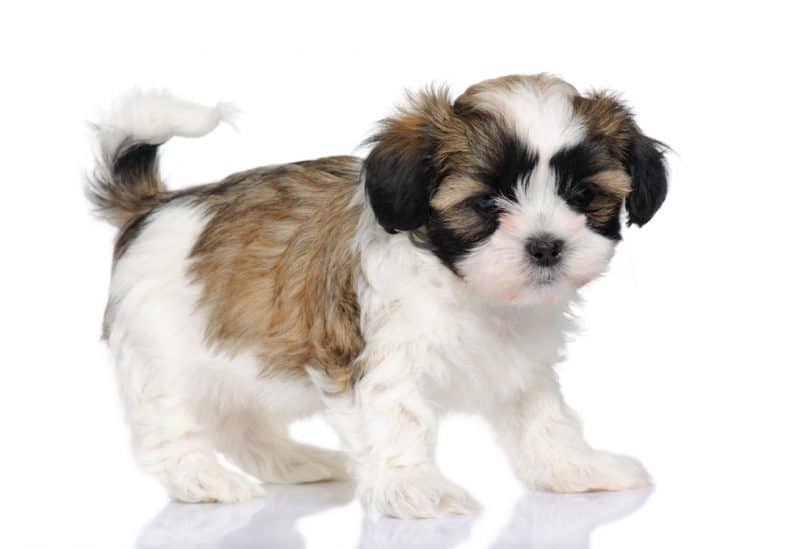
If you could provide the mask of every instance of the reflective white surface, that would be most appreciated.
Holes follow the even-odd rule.
[[[144,527],[136,544],[136,549],[240,549],[278,547],[303,549],[306,545],[305,532],[298,526],[301,518],[351,504],[353,485],[349,483],[324,483],[298,486],[271,486],[263,499],[237,505],[196,505],[169,503]],[[651,491],[646,490],[629,492],[565,495],[542,493],[528,493],[519,498],[507,523],[489,546],[494,549],[544,548],[584,549],[590,547],[590,536],[594,529],[630,514],[642,507]],[[468,539],[478,517],[464,517],[410,521],[381,518],[361,517],[360,540],[353,545],[361,549],[391,549],[416,547],[425,549],[457,547]],[[351,541],[335,532],[334,547],[348,547]]]

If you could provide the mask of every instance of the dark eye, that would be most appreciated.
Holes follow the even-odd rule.
[[[573,188],[568,197],[569,204],[575,208],[580,209],[586,209],[587,207],[592,201],[595,196],[595,192],[592,186],[580,184]]]
[[[496,196],[492,195],[484,195],[474,199],[474,208],[480,213],[484,215],[491,215],[497,212],[499,208],[497,202]]]

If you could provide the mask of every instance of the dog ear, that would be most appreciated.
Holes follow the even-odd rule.
[[[635,135],[631,138],[625,161],[626,168],[631,178],[631,191],[625,201],[628,218],[627,225],[637,224],[640,228],[651,219],[665,200],[668,190],[667,169],[664,157],[665,145],[642,134],[635,126],[632,131]]]
[[[393,116],[382,121],[378,132],[365,143],[375,145],[364,162],[365,189],[378,222],[389,233],[416,229],[426,222],[429,212],[429,199],[437,184],[437,170],[435,162],[435,154],[441,128],[452,114],[452,108],[447,89],[428,89],[416,95],[408,95],[408,104],[398,109]]]
[[[628,218],[628,225],[636,224],[641,227],[652,218],[664,201],[668,190],[667,173],[664,152],[668,149],[664,144],[648,137],[639,129],[629,108],[612,93],[600,91],[584,96],[575,97],[574,104],[575,109],[584,119],[591,134],[605,144],[610,153],[620,160],[631,179],[631,190],[625,201]]]

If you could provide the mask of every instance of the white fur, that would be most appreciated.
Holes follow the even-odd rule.
[[[578,92],[570,85],[561,81],[555,81],[540,87],[527,83],[519,82],[506,89],[501,89],[479,93],[475,98],[495,112],[504,113],[524,142],[534,146],[541,154],[540,158],[548,157],[566,146],[579,142],[585,136],[585,128],[582,121],[573,116],[573,109],[571,98]]]
[[[212,108],[176,98],[164,91],[135,91],[125,96],[106,113],[96,127],[102,152],[105,158],[114,158],[120,147],[129,143],[161,144],[173,136],[188,137],[200,137],[210,132],[222,121],[232,123],[235,107],[221,102]]]
[[[519,305],[564,303],[573,297],[577,289],[606,271],[615,247],[615,242],[589,229],[585,216],[572,210],[556,192],[556,183],[546,155],[530,178],[517,188],[515,201],[499,200],[504,212],[497,230],[459,262],[458,268],[468,283],[483,295],[492,299]],[[530,262],[524,248],[528,238],[548,232],[566,243],[561,265],[551,270],[538,268]]]

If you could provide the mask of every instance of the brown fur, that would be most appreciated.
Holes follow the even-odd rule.
[[[432,208],[439,212],[444,223],[453,230],[461,234],[470,234],[476,230],[479,222],[477,216],[469,211],[469,207],[463,203],[472,197],[490,192],[489,188],[481,182],[469,177],[448,177],[440,186],[430,202]]]
[[[191,276],[203,286],[201,305],[210,315],[205,337],[214,346],[232,354],[247,347],[257,349],[265,365],[262,375],[269,376],[284,372],[294,375],[301,374],[307,366],[326,372],[331,379],[349,380],[355,359],[364,345],[359,328],[359,312],[353,285],[358,259],[351,246],[359,215],[358,207],[348,205],[359,181],[360,160],[350,157],[336,157],[256,170],[235,175],[195,196],[212,216],[191,253]]]
[[[614,95],[604,92],[597,92],[587,96],[578,96],[574,98],[574,111],[583,118],[590,134],[600,137],[608,147],[610,153],[618,158],[624,159],[628,152],[632,138],[638,131],[634,123],[631,112]]]
[[[490,98],[492,94],[497,94],[522,88],[540,95],[552,89],[556,89],[572,97],[578,94],[573,86],[561,79],[549,74],[536,74],[534,75],[509,75],[483,81],[469,87],[458,99],[461,103],[476,104],[481,108],[488,108],[493,107],[497,109],[499,105],[491,105]]]
[[[157,195],[157,206],[183,199],[201,208],[210,216],[191,253],[190,277],[203,288],[199,306],[208,316],[205,338],[211,346],[231,355],[246,349],[256,349],[263,363],[262,376],[303,376],[308,366],[326,375],[335,392],[344,389],[359,370],[354,362],[364,345],[359,326],[359,311],[353,285],[358,259],[350,243],[358,224],[359,208],[349,204],[358,188],[361,161],[353,157],[334,157],[236,173],[219,183]],[[120,231],[115,255],[120,258],[148,220],[150,211],[130,218]],[[114,314],[115,303],[108,304],[107,318]]]
[[[628,175],[624,170],[617,168],[609,168],[601,171],[590,178],[592,182],[600,188],[606,193],[610,194],[618,198],[624,198],[631,190],[631,181]]]
[[[476,194],[485,194],[490,190],[486,185],[481,182],[474,179],[463,177],[448,177],[442,184],[431,200],[432,207],[438,209],[445,209],[454,206],[472,196]]]
[[[617,168],[606,168],[588,179],[602,190],[603,194],[595,197],[589,206],[586,213],[592,225],[597,226],[607,223],[610,219],[621,206],[622,202],[631,190],[631,182],[627,173]]]

